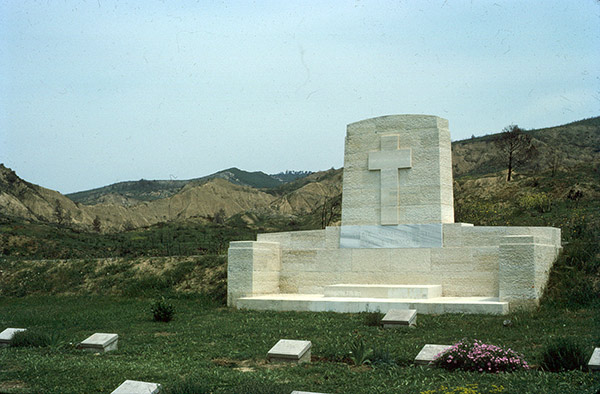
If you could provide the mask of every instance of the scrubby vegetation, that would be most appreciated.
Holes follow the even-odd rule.
[[[582,370],[586,368],[589,357],[586,347],[580,341],[580,339],[572,337],[559,337],[550,339],[545,345],[542,353],[540,366],[544,370],[554,372],[560,372],[574,370]]]

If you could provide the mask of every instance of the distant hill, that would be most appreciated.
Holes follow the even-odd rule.
[[[142,201],[152,201],[173,196],[179,192],[185,186],[189,184],[199,186],[213,179],[224,179],[235,185],[246,186],[259,189],[270,189],[306,176],[312,172],[300,171],[288,171],[284,173],[269,175],[259,171],[255,172],[249,172],[235,168],[231,168],[206,176],[188,180],[145,180],[121,182],[94,189],[65,195],[76,202],[88,205],[93,205],[101,203],[112,203],[127,206],[132,206]]]
[[[67,194],[65,196],[76,202],[91,205],[109,202],[119,203],[128,206],[134,205],[142,201],[151,201],[172,196],[182,189],[189,181],[179,180],[148,180],[142,179],[138,181],[131,181],[121,182],[106,186],[90,190]]]
[[[552,167],[569,168],[585,163],[600,163],[600,117],[595,117],[559,126],[533,130],[525,130],[532,138],[532,142],[538,153],[536,157],[516,171],[543,171]],[[504,162],[497,154],[497,150],[494,143],[497,134],[493,134],[454,142],[452,143],[453,163],[453,174],[455,178],[462,176],[478,176],[505,170]]]
[[[282,183],[286,183],[294,181],[303,178],[313,173],[310,171],[295,171],[287,170],[289,171],[282,172],[275,174],[270,174],[270,176],[281,181]]]
[[[284,193],[265,188],[266,184],[282,185],[282,181],[276,180],[263,173],[251,173],[235,169],[225,170],[207,177],[189,181],[182,186],[174,181],[148,181],[126,182],[87,192],[80,193],[78,197],[84,201],[95,201],[94,206],[73,201],[57,192],[27,182],[18,177],[14,171],[0,165],[0,216],[24,219],[31,222],[51,223],[86,231],[98,230],[112,232],[150,226],[159,223],[192,220],[211,222],[217,219],[224,220],[239,213],[250,212],[264,216],[280,216],[285,217],[309,213],[330,196],[341,193],[341,182],[337,180],[333,182],[334,174],[322,176],[323,185],[302,190],[303,183],[291,188]],[[285,193],[296,193],[289,200],[285,200]],[[240,184],[253,183],[255,187]],[[161,198],[157,196],[171,194]],[[142,197],[150,201],[142,201]]]

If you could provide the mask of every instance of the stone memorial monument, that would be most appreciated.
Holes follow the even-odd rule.
[[[528,307],[537,305],[547,280],[549,271],[561,248],[560,229],[547,227],[490,227],[454,222],[451,141],[447,120],[435,116],[419,115],[394,115],[369,119],[348,125],[345,146],[341,226],[311,231],[259,234],[256,241],[230,242],[228,265],[228,305],[240,308],[259,309],[351,312],[398,309],[414,309],[421,313],[478,313],[505,314],[512,307]]]

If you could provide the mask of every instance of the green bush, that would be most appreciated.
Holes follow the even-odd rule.
[[[172,320],[174,313],[174,309],[173,305],[169,303],[162,297],[161,299],[155,300],[151,306],[151,310],[153,314],[154,321],[164,322],[168,322]]]
[[[385,349],[379,348],[375,348],[371,357],[371,364],[374,366],[393,366],[397,365],[396,359],[386,347]]]
[[[359,335],[350,345],[349,357],[355,365],[359,365],[366,364],[370,363],[371,358],[373,354],[373,349],[366,346],[364,339]]]
[[[548,194],[541,192],[543,193],[530,193],[523,195],[518,198],[517,203],[520,208],[524,210],[536,210],[540,213],[550,212],[552,206],[552,202],[551,198]]]
[[[600,274],[600,241],[597,230],[590,225],[585,225],[577,229],[574,236],[565,244],[562,252],[553,266],[550,275],[549,280],[542,299],[542,304],[546,306],[552,306],[567,307],[575,309],[600,304],[600,283],[596,279]],[[572,233],[566,229],[565,233]]]
[[[213,388],[196,380],[188,378],[188,379],[176,383],[163,388],[161,391],[165,394],[202,394],[211,393]]]
[[[576,370],[581,370],[586,364],[586,356],[582,346],[571,338],[559,338],[547,343],[542,353],[540,366],[543,370],[554,372],[558,372]]]
[[[374,327],[378,327],[382,325],[381,321],[384,316],[384,314],[379,312],[360,312],[362,313],[360,314],[364,316],[364,324],[368,326]]]
[[[29,329],[25,331],[16,332],[13,337],[10,343],[10,346],[15,347],[45,347],[54,345],[58,342],[55,336],[41,331]]]

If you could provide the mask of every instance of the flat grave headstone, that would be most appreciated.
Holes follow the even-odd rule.
[[[126,380],[110,394],[155,394],[159,393],[160,389],[160,384],[138,381],[130,380]]]
[[[0,333],[0,347],[6,347],[10,346],[10,343],[16,333],[25,331],[28,329],[22,328],[6,328],[5,330]]]
[[[413,309],[393,309],[388,311],[386,315],[381,320],[384,328],[394,328],[402,326],[415,326],[417,318],[417,311]]]
[[[600,348],[595,348],[590,359],[588,363],[588,369],[592,371],[600,371]]]
[[[435,356],[451,347],[450,345],[426,344],[415,358],[414,363],[417,365],[427,365],[433,360]]]
[[[80,343],[77,347],[86,351],[95,352],[106,352],[116,350],[118,346],[118,335],[110,333],[95,333]]]
[[[311,392],[299,391],[294,391],[290,394],[326,394],[324,393]]]
[[[299,340],[280,339],[269,351],[266,358],[270,361],[287,362],[294,362],[299,363],[310,362],[311,356],[311,349],[312,343],[309,341]]]

